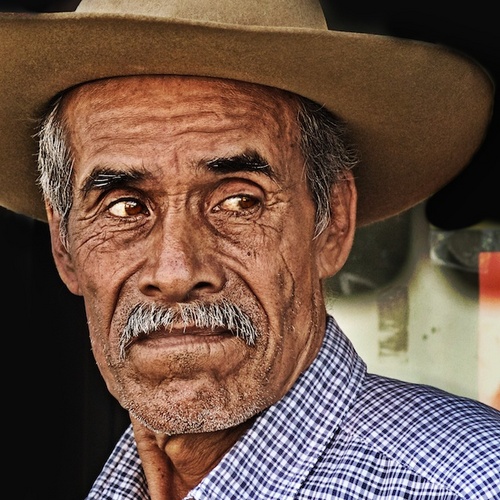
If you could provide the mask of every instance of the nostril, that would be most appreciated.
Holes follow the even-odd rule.
[[[212,288],[214,285],[212,283],[205,281],[204,281],[197,283],[193,288],[193,290],[201,290],[209,288]]]

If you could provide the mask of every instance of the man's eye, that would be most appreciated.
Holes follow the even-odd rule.
[[[130,217],[134,217],[143,214],[147,214],[148,212],[144,205],[136,200],[130,199],[123,199],[114,203],[109,207],[109,211],[113,216],[123,218]]]
[[[258,200],[252,196],[244,195],[240,195],[227,198],[218,205],[217,210],[220,210],[228,212],[232,212],[235,214],[240,213],[244,213],[255,208],[258,204]]]

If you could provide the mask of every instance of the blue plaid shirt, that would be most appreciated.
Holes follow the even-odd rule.
[[[366,373],[365,364],[330,316],[323,346],[314,362],[300,377],[284,398],[258,416],[254,424],[201,483],[192,490],[186,498],[219,500],[228,499],[356,499],[500,499],[500,412],[475,401],[455,396],[427,386],[415,385]],[[130,427],[124,433],[91,490],[87,500],[126,499],[149,499],[147,485]]]

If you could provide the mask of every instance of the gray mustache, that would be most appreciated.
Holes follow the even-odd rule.
[[[197,302],[178,304],[172,307],[167,307],[156,304],[147,304],[141,303],[134,306],[130,313],[120,339],[120,359],[124,361],[127,348],[135,338],[163,329],[168,331],[175,327],[194,327],[206,329],[222,328],[228,330],[237,337],[242,339],[250,346],[254,345],[259,334],[251,318],[238,306],[225,299],[215,303],[209,303]]]

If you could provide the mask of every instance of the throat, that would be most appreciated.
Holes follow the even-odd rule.
[[[173,436],[168,436],[155,434],[136,421],[133,423],[135,439],[137,443],[139,454],[147,481],[151,500],[181,500],[194,488],[213,470],[228,451],[251,425],[254,419],[232,428],[210,433],[189,434]]]

